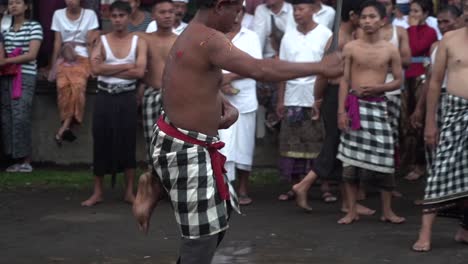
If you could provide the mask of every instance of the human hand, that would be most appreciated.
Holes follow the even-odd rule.
[[[278,117],[280,120],[283,119],[283,118],[285,114],[285,108],[284,103],[278,103],[276,107],[276,113]]]
[[[426,125],[424,132],[424,140],[426,145],[429,149],[434,150],[436,147],[438,143],[439,137],[439,130],[437,126],[435,121],[433,122],[428,122]]]
[[[424,114],[422,110],[418,109],[417,109],[411,114],[410,118],[410,122],[411,126],[415,129],[421,129],[423,126],[423,122]]]
[[[370,85],[372,86],[367,86],[361,87],[362,91],[362,97],[369,97],[378,95],[382,93],[379,86],[374,86]]]
[[[223,111],[220,122],[219,127],[219,129],[227,129],[237,121],[239,114],[238,110],[232,104],[228,103],[225,102],[227,101],[223,101]]]
[[[422,18],[412,16],[408,16],[408,22],[410,26],[414,26],[421,25],[423,21],[422,22]]]
[[[338,113],[338,128],[342,131],[348,131],[349,127],[349,119],[346,112],[342,112]]]
[[[140,176],[138,184],[137,194],[134,202],[132,208],[133,214],[137,221],[138,226],[139,230],[146,234],[147,234],[149,227],[151,217],[152,213],[158,202],[160,197],[161,191],[161,183],[157,180],[156,176],[149,172],[146,172]]]
[[[221,90],[224,94],[229,95],[237,95],[240,91],[241,90],[234,88],[231,84],[227,83],[229,84],[224,84],[221,88]]]
[[[343,74],[344,66],[344,61],[341,52],[335,52],[325,56],[324,57],[321,62],[321,68],[322,66],[321,75],[328,78],[333,78],[341,76]]]
[[[311,119],[315,121],[318,120],[319,120],[321,112],[320,114],[320,110],[321,106],[323,100],[321,99],[317,99],[319,100],[315,100],[311,110]]]

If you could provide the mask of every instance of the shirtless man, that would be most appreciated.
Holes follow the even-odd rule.
[[[314,112],[321,115],[324,123],[325,131],[325,137],[322,149],[319,155],[314,162],[313,167],[300,183],[296,184],[292,188],[296,196],[296,202],[298,206],[308,212],[312,210],[307,201],[307,194],[310,188],[317,178],[323,179],[323,183],[321,187],[323,194],[322,196],[325,202],[331,202],[337,199],[330,191],[328,181],[334,181],[341,182],[342,167],[341,162],[336,158],[339,142],[340,144],[340,132],[337,126],[337,116],[338,94],[339,84],[342,77],[330,80],[322,76],[318,76],[314,88],[314,96],[316,99],[314,103]],[[345,45],[354,39],[355,33],[359,26],[359,16],[358,14],[361,3],[365,0],[358,0],[354,1],[344,1],[341,15],[343,19],[339,29],[338,38],[338,49],[342,50]],[[357,208],[358,213],[364,215],[371,215],[376,212],[358,203]],[[343,195],[342,208],[342,212],[347,212],[347,204],[344,190],[342,190]]]
[[[224,146],[217,137],[217,131],[228,127],[236,121],[238,113],[223,96],[220,90],[222,79],[222,69],[250,78],[265,81],[280,81],[318,74],[334,77],[342,73],[341,59],[335,54],[325,57],[323,61],[318,63],[292,63],[271,59],[264,60],[254,59],[234,46],[224,34],[229,32],[242,6],[242,0],[202,0],[197,2],[198,11],[189,25],[176,41],[171,51],[164,71],[162,88],[165,113],[158,120],[152,144],[154,149],[153,157],[155,170],[171,199],[174,211],[182,236],[179,261],[183,264],[189,263],[206,264],[210,263],[217,247],[228,227],[229,212],[231,207],[238,211],[237,197],[232,187],[223,174],[223,165],[225,158],[216,150]],[[142,229],[147,230],[151,210],[156,202],[156,185],[153,180],[146,182],[145,197],[137,207],[141,208],[136,216]]]
[[[153,128],[160,114],[161,108],[161,97],[162,77],[165,65],[169,52],[178,36],[172,32],[172,27],[175,17],[175,11],[174,6],[171,0],[157,0],[153,7],[153,17],[159,26],[156,32],[150,33],[142,33],[138,34],[148,43],[148,62],[147,71],[139,87],[137,94],[139,102],[142,102],[142,109],[144,134],[147,152],[147,159],[149,167],[152,168],[151,155],[150,147]]]
[[[361,5],[360,16],[360,24],[364,34],[361,38],[348,43],[344,48],[345,64],[344,77],[341,81],[340,86],[338,108],[338,125],[342,132],[337,158],[343,162],[343,177],[348,203],[348,214],[337,222],[341,224],[349,224],[359,219],[356,208],[357,186],[360,182],[376,184],[381,190],[383,215],[380,220],[400,224],[406,220],[396,215],[391,208],[392,191],[395,185],[394,174],[394,139],[392,135],[392,129],[387,118],[387,105],[385,101],[385,92],[400,88],[402,81],[402,71],[400,55],[396,47],[380,37],[379,29],[384,25],[385,9],[383,5],[376,1],[366,1]],[[390,65],[395,80],[386,83],[386,76]]]
[[[136,87],[137,79],[143,77],[146,66],[146,61],[147,46],[145,41],[141,41],[138,36],[129,33],[127,28],[131,11],[130,5],[122,1],[115,1],[110,7],[110,19],[113,27],[112,32],[101,36],[91,54],[91,69],[93,74],[98,77],[98,86],[93,116],[93,153],[94,191],[91,197],[82,202],[82,206],[91,206],[103,201],[103,175],[112,174],[115,178],[115,174],[124,171],[126,181],[125,202],[134,203],[133,185],[136,165],[136,136],[137,120]]]
[[[424,200],[422,202],[424,207],[422,219],[422,224],[418,239],[412,249],[419,252],[426,252],[431,250],[431,243],[432,227],[439,209],[447,208],[458,204],[463,210],[463,217],[461,225],[455,236],[456,242],[468,243],[468,177],[466,173],[468,166],[468,134],[466,130],[468,126],[468,90],[466,86],[468,82],[468,53],[464,52],[468,38],[468,0],[463,0],[464,11],[463,16],[464,27],[454,31],[446,33],[438,47],[435,63],[433,67],[427,99],[426,123],[424,137],[426,146],[436,151],[431,172],[428,177]],[[436,115],[443,79],[447,71],[447,96],[442,128],[437,127]]]

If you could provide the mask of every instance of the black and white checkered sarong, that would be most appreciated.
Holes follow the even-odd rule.
[[[358,130],[350,130],[342,133],[337,158],[345,164],[383,173],[394,173],[395,169],[394,154],[395,141],[393,137],[392,127],[390,124],[387,111],[387,102],[372,102],[363,100],[359,100],[359,108],[361,123],[361,128]]]
[[[168,135],[164,132],[156,125],[154,130],[154,134],[152,144],[154,151],[152,156],[154,168],[164,187],[170,196],[176,220],[179,226],[182,236],[187,238],[194,239],[204,236],[216,234],[228,229],[228,210],[226,201],[220,198],[211,164],[210,156],[208,151],[205,147],[188,143]],[[188,136],[210,144],[219,141],[219,138],[205,135],[197,132],[176,128],[182,133]],[[236,211],[240,212],[239,209],[237,196],[232,186],[229,182],[226,175],[224,175],[225,181],[229,185],[230,204]],[[165,118],[166,123],[170,124],[169,120]]]
[[[398,146],[399,132],[399,123],[401,112],[401,94],[394,94],[392,95],[386,95],[387,103],[387,107],[389,120],[392,127],[393,133],[393,138],[394,136],[396,146]]]
[[[447,97],[446,88],[442,88],[439,100],[439,104],[438,104],[436,120],[437,122],[437,126],[440,130],[442,128],[444,115],[445,108],[447,104]],[[426,167],[429,174],[432,173],[432,166],[435,154],[435,150],[432,150],[426,149],[426,154],[425,152],[426,158]]]
[[[144,93],[142,105],[143,127],[147,157],[148,164],[151,164],[151,158],[152,154],[151,147],[151,143],[154,127],[161,113],[162,106],[162,102],[161,98],[162,96],[159,89],[147,88]]]
[[[439,142],[437,147],[433,164],[431,169],[432,173],[428,176],[423,205],[431,205],[443,203],[455,200],[461,198],[468,197],[468,104],[468,100],[454,95],[447,94],[442,128],[440,130]]]

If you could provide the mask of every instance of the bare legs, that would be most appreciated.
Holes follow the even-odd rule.
[[[296,202],[299,207],[307,211],[311,211],[313,209],[308,205],[307,198],[307,194],[310,188],[317,178],[317,175],[311,170],[303,179],[303,180],[293,186],[292,189],[295,194],[296,198]]]
[[[89,207],[97,204],[103,201],[103,176],[94,176],[94,189],[93,193],[90,198],[82,202],[81,205]],[[127,169],[124,171],[125,177],[125,188],[124,201],[130,203],[134,203],[135,197],[133,193],[135,173],[135,169],[133,168],[131,169]]]
[[[359,220],[359,216],[358,215],[356,206],[357,204],[357,192],[358,190],[356,185],[351,183],[345,182],[344,184],[344,188],[347,200],[347,205],[348,211],[346,215],[338,221],[338,224],[350,224],[354,222],[355,221]]]
[[[133,213],[138,223],[139,229],[145,233],[148,233],[149,224],[152,213],[158,202],[160,198],[161,192],[161,185],[158,179],[151,174],[151,172],[147,172],[141,175],[139,179],[137,195],[133,204]]]
[[[435,212],[430,214],[423,214],[422,219],[422,225],[420,230],[418,239],[415,243],[412,248],[414,251],[421,252],[427,252],[431,250],[431,242],[432,228],[435,221],[436,216]]]
[[[252,203],[252,199],[248,196],[248,182],[250,175],[250,171],[243,170],[237,169],[237,171],[239,179],[239,201],[240,205],[248,205]]]
[[[405,218],[397,216],[393,211],[391,206],[392,202],[392,198],[393,196],[391,191],[381,191],[382,209],[383,213],[382,214],[381,220],[385,222],[389,222],[395,224],[400,224],[405,222],[406,220]]]

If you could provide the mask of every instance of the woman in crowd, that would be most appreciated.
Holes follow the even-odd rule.
[[[425,173],[425,165],[424,144],[421,132],[420,130],[414,130],[410,128],[408,117],[412,114],[416,105],[416,98],[418,98],[421,91],[421,87],[425,80],[425,68],[422,62],[417,62],[410,65],[405,74],[406,80],[406,89],[403,93],[402,104],[402,145],[402,160],[408,162],[405,165],[409,166],[410,171],[406,177],[407,179],[412,180],[417,179]],[[409,24],[408,33],[412,58],[424,58],[429,56],[430,50],[433,43],[437,41],[437,33],[433,28],[427,25],[426,21],[429,15],[432,11],[432,3],[428,0],[412,0],[410,7],[410,13],[408,19]]]
[[[89,52],[90,44],[97,36],[97,30],[99,26],[97,16],[93,10],[82,8],[80,4],[81,0],[65,0],[66,8],[55,11],[52,21],[51,29],[55,32],[54,48],[51,62],[52,68],[49,79],[53,80],[56,73],[56,79],[59,111],[62,124],[55,136],[56,143],[61,144],[62,140],[72,141],[76,138],[70,129],[73,124],[82,122],[85,104],[85,95],[88,78],[90,74]]]
[[[2,135],[5,154],[9,155],[17,162],[7,168],[7,172],[32,172],[32,166],[30,165],[32,148],[32,137],[31,133],[32,115],[32,105],[36,81],[37,68],[36,59],[43,37],[42,27],[38,22],[29,20],[29,14],[31,9],[30,0],[8,0],[8,9],[13,18],[13,23],[10,29],[4,33],[4,45],[6,56],[0,60],[0,67],[9,64],[22,65],[16,76],[2,77],[0,84],[1,96],[1,105]]]

